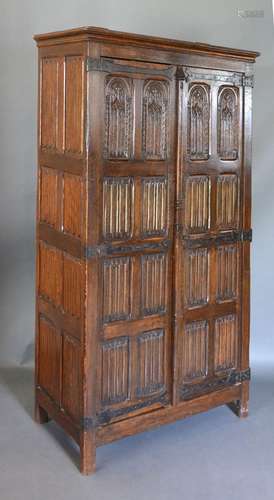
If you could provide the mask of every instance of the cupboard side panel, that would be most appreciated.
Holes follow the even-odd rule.
[[[85,174],[86,170],[85,125],[86,88],[84,66],[87,44],[74,42],[70,44],[58,44],[39,48],[39,91],[38,114],[38,159],[36,253],[36,376],[37,400],[50,397],[49,407],[53,407],[57,419],[59,414],[61,422],[70,422],[67,428],[69,433],[71,428],[78,429],[83,413],[83,361],[85,349],[85,332],[84,328],[86,287],[86,264],[81,250],[86,240],[86,197]]]

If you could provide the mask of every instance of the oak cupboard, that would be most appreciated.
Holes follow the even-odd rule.
[[[94,471],[96,446],[227,403],[240,417],[248,414],[249,371],[249,320],[251,215],[251,123],[253,64],[259,53],[88,27],[35,36],[39,51],[39,124],[38,147],[37,258],[36,368],[36,420],[42,423],[53,417],[80,446],[81,470],[85,475]]]

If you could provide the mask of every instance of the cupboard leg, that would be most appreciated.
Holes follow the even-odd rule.
[[[95,432],[93,431],[84,431],[81,433],[80,448],[80,470],[83,475],[89,475],[95,473],[96,467],[96,453]]]
[[[248,416],[249,410],[249,381],[244,381],[246,382],[242,382],[241,393],[241,399],[237,401],[228,404],[229,408],[239,417],[241,418],[245,418]]]
[[[35,420],[38,424],[42,424],[46,423],[50,420],[48,415],[46,411],[36,402],[35,405],[35,412],[34,416]]]

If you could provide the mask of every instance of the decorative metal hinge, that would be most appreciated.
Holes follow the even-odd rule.
[[[235,385],[241,383],[245,381],[249,381],[251,376],[250,368],[246,369],[247,370],[236,372],[238,371],[233,371],[221,377],[216,377],[211,380],[196,384],[186,384],[182,387],[180,392],[182,399],[186,400],[191,399],[195,397],[201,396],[202,394],[211,392],[216,390],[220,390],[225,388],[229,386]]]
[[[254,86],[254,76],[252,75],[243,75],[243,79],[242,84],[244,87],[249,87],[253,88]]]
[[[170,402],[166,392],[145,401],[141,401],[131,406],[126,407],[122,408],[112,409],[106,410],[99,414],[97,418],[98,418],[98,425],[108,424],[113,418],[115,418],[126,415],[130,413],[153,405],[158,403],[164,406],[168,406]]]
[[[242,241],[247,241],[251,242],[252,240],[252,229],[251,229],[247,231],[242,231]]]
[[[176,72],[176,78],[177,80],[181,80],[188,81],[189,77],[189,73],[184,67],[180,66],[178,66]]]
[[[165,252],[170,248],[172,243],[171,240],[165,240],[158,242],[146,242],[138,244],[132,244],[120,246],[115,246],[103,244],[99,245],[89,246],[84,247],[84,256],[87,260],[93,257],[100,257],[110,255],[115,255],[121,253],[129,252],[132,253],[137,252],[141,252],[147,250],[157,250]]]
[[[235,86],[243,84],[243,76],[239,73],[228,74],[222,73],[217,74],[213,72],[207,73],[202,73],[198,71],[192,71],[182,66],[177,66],[176,76],[177,80],[181,80],[187,82],[193,80],[197,81],[202,80],[206,80],[226,83],[231,84]]]
[[[170,404],[167,392],[165,392],[159,395],[147,400],[139,402],[131,406],[114,409],[103,410],[101,413],[97,414],[94,418],[90,417],[83,417],[80,422],[80,426],[81,430],[86,431],[92,430],[100,426],[108,423],[114,418],[125,415],[143,408],[151,406],[156,403],[166,406]]]

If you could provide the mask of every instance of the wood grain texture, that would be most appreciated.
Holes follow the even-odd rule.
[[[61,385],[61,369],[62,339],[60,334],[52,323],[44,317],[40,315],[39,326],[39,360],[38,383],[49,395],[55,401],[60,405]]]
[[[57,229],[59,226],[60,216],[59,218],[58,191],[58,171],[44,167],[42,167],[40,173],[40,220],[48,224]]]
[[[65,119],[65,151],[69,153],[82,155],[83,151],[84,130],[83,113],[83,100],[84,96],[83,89],[84,67],[84,61],[83,57],[79,55],[80,56],[66,56],[66,69],[65,92],[65,108],[66,112]]]
[[[66,312],[73,316],[81,317],[83,301],[84,282],[83,277],[83,272],[82,263],[68,256],[64,256],[63,267],[63,307]]]
[[[56,125],[58,120],[58,58],[53,57],[42,58],[41,66],[42,64],[41,77],[41,147],[48,149],[56,149],[57,143],[57,129]]]
[[[83,196],[83,182],[81,178],[75,175],[64,173],[63,176],[63,231],[79,238],[81,238],[82,234],[83,208],[84,203]]]
[[[39,287],[39,293],[53,303],[57,307],[62,305],[63,289],[63,264],[62,253],[58,250],[43,243],[40,243],[39,254],[39,274],[40,278]]]
[[[68,335],[64,335],[63,342],[63,351],[62,390],[62,406],[67,413],[78,423],[81,414],[80,399],[80,352],[79,343],[74,339]]]

